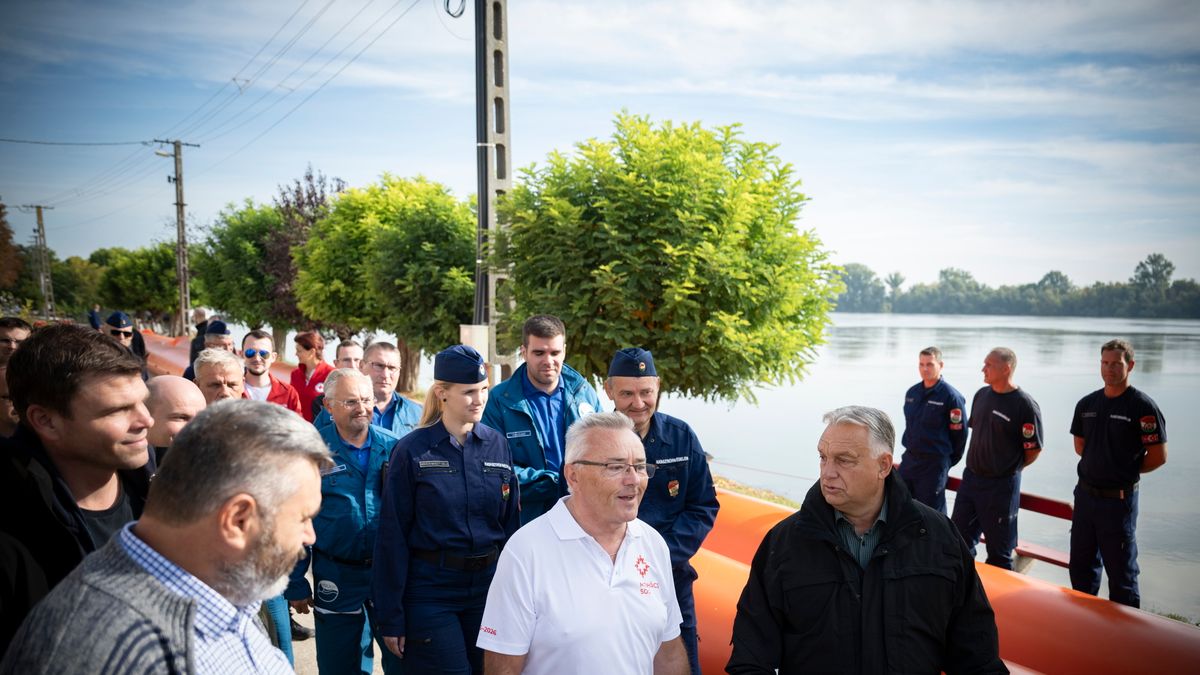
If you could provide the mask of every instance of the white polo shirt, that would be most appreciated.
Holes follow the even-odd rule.
[[[581,528],[566,507],[567,495],[548,512],[517,531],[504,547],[488,595],[477,645],[483,649],[507,655],[526,655],[525,674],[602,673],[652,674],[654,657],[662,644],[680,635],[681,616],[674,589],[668,548],[658,531],[637,519],[630,522],[614,563],[607,552]]]

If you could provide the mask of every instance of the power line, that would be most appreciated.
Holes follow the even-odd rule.
[[[0,138],[0,142],[18,144],[22,144],[52,146],[117,146],[140,145],[149,145],[151,141],[130,141],[108,142],[78,142],[56,141],[49,141],[18,139]]]

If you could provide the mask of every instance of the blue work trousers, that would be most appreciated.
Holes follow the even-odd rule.
[[[1069,569],[1072,588],[1095,596],[1099,591],[1102,565],[1108,576],[1109,600],[1133,607],[1140,607],[1140,594],[1138,584],[1137,546],[1135,536],[1138,507],[1138,491],[1131,491],[1123,498],[1096,496],[1077,485],[1074,492],[1074,508],[1071,531]]]
[[[469,675],[482,673],[482,650],[476,646],[489,586],[495,573],[495,563],[480,571],[465,571],[441,567],[414,557],[410,559],[404,603],[406,620],[406,640],[404,654],[404,663],[407,675],[440,674]]]
[[[944,514],[947,514],[945,491],[950,466],[948,457],[937,454],[920,454],[909,451],[904,454],[899,471],[914,499]]]
[[[693,588],[693,582],[696,577],[695,571],[689,570],[685,571],[676,569],[673,573],[675,588],[682,619],[680,637],[688,657],[691,675],[701,675],[698,653],[698,639]]]
[[[373,669],[374,661],[373,636],[380,646],[382,668],[387,675],[401,675],[404,671],[402,661],[385,648],[378,634],[370,602],[371,568],[364,565],[349,565],[336,562],[318,552],[313,553],[313,576],[316,588],[314,613],[315,637],[318,669],[322,675],[369,675]]]
[[[978,475],[965,468],[961,486],[956,497],[952,520],[973,555],[981,534],[986,538],[987,563],[1008,570],[1013,570],[1013,551],[1018,541],[1018,517],[1020,493],[1021,472],[1017,471],[1011,476],[992,478]]]
[[[270,615],[274,625],[275,635],[269,637],[278,643],[278,647],[284,654],[289,662],[294,665],[294,657],[290,625],[290,615],[287,601],[280,595],[263,601],[262,605]]]

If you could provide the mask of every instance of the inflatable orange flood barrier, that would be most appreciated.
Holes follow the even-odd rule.
[[[1044,673],[1055,674],[1200,673],[1200,630],[1196,627],[977,562],[977,569],[996,614],[1002,657],[1014,673]],[[721,507],[713,530],[692,562],[700,575],[694,587],[702,669],[708,673],[722,673],[727,662],[737,601],[749,575],[749,564],[766,532],[793,511],[785,507],[725,490],[717,490]],[[146,334],[150,370],[156,374],[179,374],[187,367],[189,339]],[[277,362],[272,373],[286,381],[293,366]]]

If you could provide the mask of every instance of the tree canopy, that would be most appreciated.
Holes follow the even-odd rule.
[[[666,390],[709,399],[752,398],[751,386],[798,378],[819,342],[840,283],[816,236],[795,227],[804,198],[791,168],[774,154],[775,146],[744,139],[736,126],[707,129],[698,124],[653,123],[646,117],[618,114],[612,139],[581,141],[571,155],[552,152],[543,165],[525,169],[523,179],[501,203],[499,213],[508,226],[495,249],[494,265],[510,274],[499,304],[514,303],[502,322],[509,346],[516,346],[523,318],[536,312],[558,315],[567,325],[568,360],[589,377],[603,374],[615,349],[638,345],[652,350]]]

